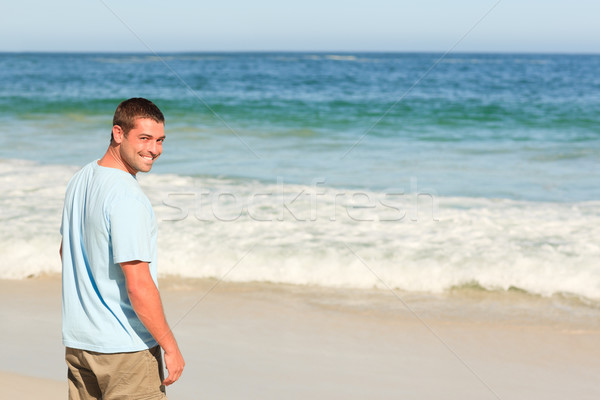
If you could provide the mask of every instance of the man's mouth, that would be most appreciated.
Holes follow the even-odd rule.
[[[142,158],[148,161],[153,161],[154,158],[151,156],[145,156],[141,155]]]

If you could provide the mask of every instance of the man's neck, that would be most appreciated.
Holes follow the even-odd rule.
[[[127,166],[119,155],[118,146],[111,144],[102,158],[98,161],[98,165],[105,167],[118,169],[128,173],[134,176],[136,175],[137,171],[133,171]]]

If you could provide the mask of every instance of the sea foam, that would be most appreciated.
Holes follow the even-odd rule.
[[[539,295],[567,294],[600,301],[600,202],[551,203],[482,198],[442,197],[426,193],[399,193],[391,191],[364,191],[328,187],[318,182],[311,185],[293,185],[282,179],[270,184],[249,180],[231,180],[215,178],[196,178],[179,175],[148,174],[137,177],[154,206],[159,226],[159,271],[161,275],[220,279],[243,282],[260,281],[348,288],[395,288],[408,291],[440,292],[466,285],[474,285],[493,290],[521,289]],[[58,249],[60,242],[59,226],[64,192],[67,182],[77,168],[72,166],[44,165],[22,160],[0,160],[0,180],[2,184],[0,242],[1,253],[0,278],[17,279],[61,271]]]

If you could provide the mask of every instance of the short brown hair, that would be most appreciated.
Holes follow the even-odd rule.
[[[163,114],[157,106],[152,102],[144,98],[131,98],[120,103],[115,112],[113,119],[113,126],[117,125],[121,127],[125,135],[135,126],[135,118],[146,118],[151,119],[158,123],[165,124],[165,119]],[[111,133],[111,142],[114,140]]]

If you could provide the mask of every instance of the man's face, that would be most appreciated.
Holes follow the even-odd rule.
[[[159,157],[162,152],[162,147],[165,136],[163,123],[158,123],[151,119],[143,118],[137,118],[133,127],[125,137],[121,130],[119,154],[128,172],[134,175],[138,172],[150,172],[154,161]]]

